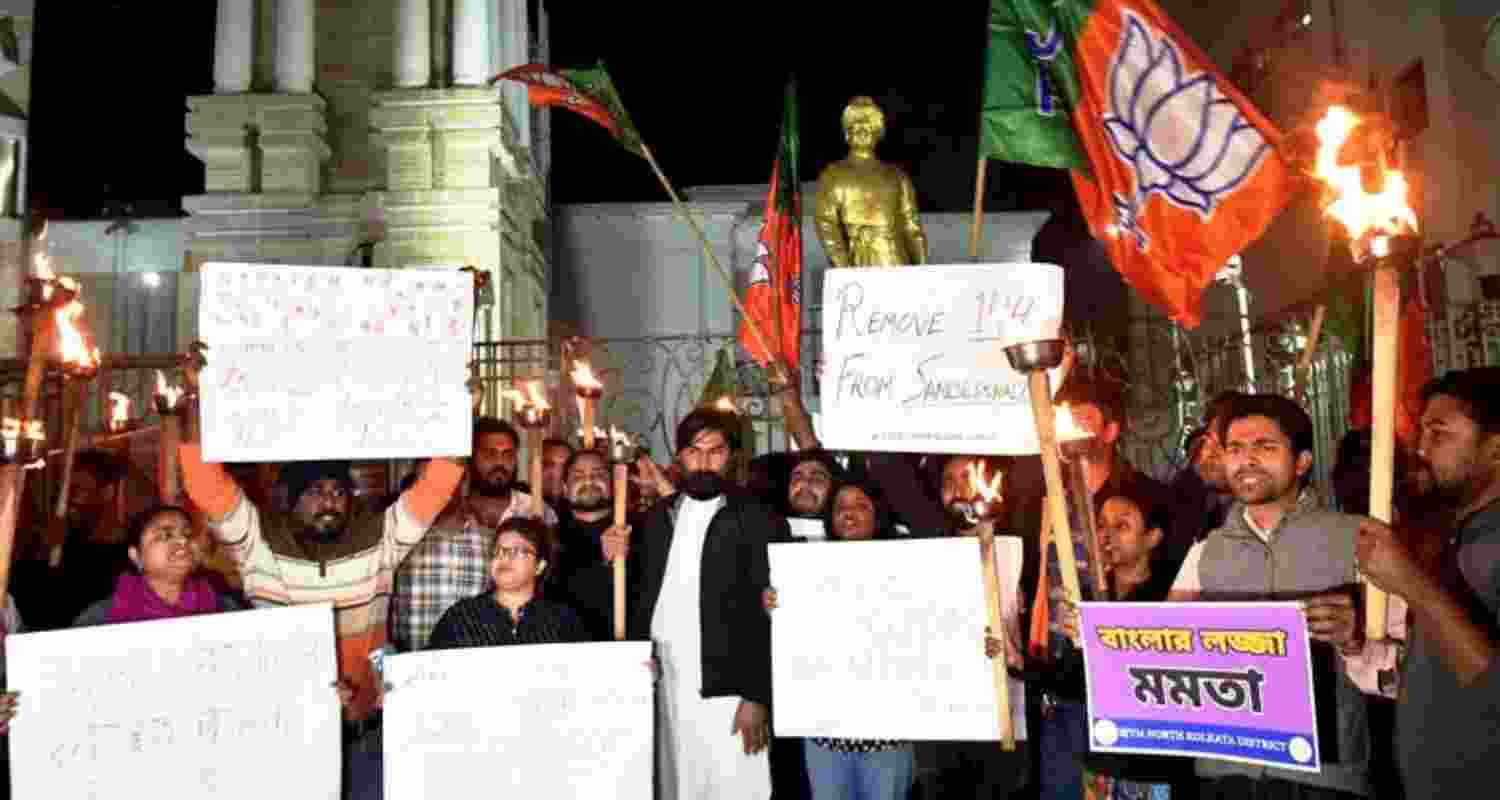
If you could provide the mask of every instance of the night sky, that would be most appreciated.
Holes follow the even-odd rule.
[[[888,113],[888,131],[880,155],[912,172],[924,211],[954,211],[972,208],[977,122],[986,36],[987,0],[952,0],[884,9],[873,3],[617,3],[552,0],[550,7],[552,60],[556,66],[586,66],[603,58],[640,132],[677,186],[766,182],[770,177],[785,81],[796,73],[802,121],[804,181],[845,152],[837,117],[850,96],[872,94]],[[202,192],[202,165],[183,149],[186,96],[212,92],[214,2],[157,4],[96,0],[88,14],[68,14],[66,4],[37,3],[30,182],[33,208],[51,218],[180,215],[181,196]],[[553,113],[554,202],[666,201],[647,165],[615,144],[601,127],[574,114]],[[1066,184],[1057,173],[990,163],[986,209],[1041,208]]]

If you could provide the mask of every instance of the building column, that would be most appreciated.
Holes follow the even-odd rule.
[[[487,0],[454,0],[452,25],[453,39],[452,50],[453,86],[483,86],[490,77],[489,16]]]
[[[275,92],[282,94],[308,94],[312,92],[315,76],[314,25],[314,10],[315,0],[277,0],[275,16]]]
[[[213,73],[215,94],[247,93],[252,85],[254,9],[253,0],[218,0],[216,19],[215,54]]]
[[[399,0],[396,11],[395,64],[395,84],[397,88],[425,88],[429,86],[431,77],[431,0]]]

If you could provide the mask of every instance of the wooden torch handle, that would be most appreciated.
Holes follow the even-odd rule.
[[[613,579],[614,638],[618,641],[625,640],[626,616],[626,562],[622,557],[612,561]],[[627,521],[628,477],[628,464],[614,464],[613,472],[614,490],[614,499],[613,522],[615,526],[625,526]]]
[[[1397,385],[1399,314],[1401,293],[1399,275],[1392,267],[1378,267],[1373,274],[1374,333],[1372,378],[1373,406],[1369,516],[1389,524],[1392,518],[1395,432],[1395,410]],[[1365,630],[1367,640],[1379,640],[1386,638],[1388,594],[1365,579]]]
[[[985,599],[985,608],[989,635],[1001,642],[1001,652],[992,661],[992,670],[1002,748],[1007,751],[1015,750],[1015,734],[1012,717],[1007,658],[1009,645],[1004,624],[1003,603],[995,560],[994,537],[992,533],[980,536],[980,552]]]
[[[1051,514],[1052,528],[1063,585],[1069,599],[1075,606],[1082,601],[1070,524],[1067,511],[1055,430],[1055,422],[1049,376],[1045,370],[1035,370],[1029,374],[1028,385],[1047,487],[1046,509]]]

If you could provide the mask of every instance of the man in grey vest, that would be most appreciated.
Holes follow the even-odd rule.
[[[1189,550],[1168,600],[1177,601],[1300,600],[1305,605],[1312,644],[1313,677],[1322,761],[1321,771],[1311,773],[1203,759],[1196,762],[1204,799],[1275,798],[1289,800],[1316,800],[1368,796],[1369,739],[1364,696],[1346,675],[1342,658],[1360,651],[1362,640],[1353,600],[1356,576],[1355,541],[1362,518],[1321,510],[1314,492],[1306,488],[1312,467],[1313,427],[1309,416],[1292,400],[1272,395],[1248,395],[1237,399],[1219,423],[1227,475],[1236,501],[1222,526]]]
[[[1398,537],[1386,526],[1368,519],[1359,533],[1358,551],[1363,572],[1380,587],[1404,598],[1412,613],[1397,709],[1397,753],[1407,797],[1471,797],[1493,793],[1493,772],[1500,753],[1500,567],[1500,368],[1483,367],[1450,372],[1425,386],[1416,474],[1417,490],[1453,512],[1452,523],[1443,533],[1442,553],[1433,560],[1413,553],[1412,536]],[[1399,648],[1376,649],[1383,663],[1373,658],[1366,678],[1397,668]],[[1400,635],[1404,618],[1392,618],[1391,643]]]

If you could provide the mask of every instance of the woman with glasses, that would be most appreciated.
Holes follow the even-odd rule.
[[[493,590],[458,602],[440,618],[430,638],[428,649],[578,642],[590,641],[590,636],[580,617],[572,608],[540,598],[538,588],[551,557],[549,533],[544,524],[532,518],[512,517],[499,526],[490,572],[494,585]]]
[[[75,621],[74,627],[158,620],[243,609],[244,605],[233,596],[218,576],[204,568],[204,560],[208,553],[209,543],[204,532],[196,531],[187,510],[177,506],[158,505],[140,513],[130,521],[127,530],[127,554],[134,568],[118,577],[113,594],[88,607]]]

